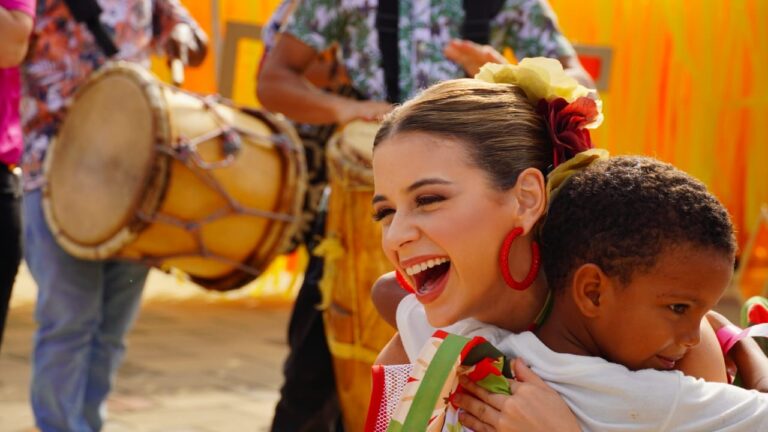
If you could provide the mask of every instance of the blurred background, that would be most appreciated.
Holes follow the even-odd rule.
[[[741,253],[738,273],[723,306],[732,317],[743,298],[765,293],[768,276],[768,74],[768,0],[549,0],[565,36],[575,44],[582,63],[594,77],[604,104],[605,123],[592,134],[597,146],[609,149],[612,154],[645,154],[668,161],[704,181],[729,209],[736,226]],[[130,349],[110,403],[111,415],[106,431],[204,431],[267,430],[280,383],[288,315],[307,255],[301,250],[289,256],[279,257],[264,276],[236,292],[222,294],[203,291],[180,275],[152,271],[137,327],[129,336]],[[262,55],[261,30],[279,0],[181,0],[211,37],[211,53],[200,68],[187,70],[185,89],[204,94],[218,93],[242,106],[260,106],[255,94],[257,66]],[[35,287],[26,270],[22,269],[15,290],[0,366],[0,431],[33,431],[27,396]],[[170,80],[165,61],[153,61],[153,71],[163,79]]]

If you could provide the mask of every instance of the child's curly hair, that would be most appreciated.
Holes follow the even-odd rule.
[[[719,251],[733,259],[736,248],[732,224],[725,208],[707,189],[704,184],[669,164],[645,157],[625,156],[595,162],[583,171],[575,174],[563,185],[553,199],[541,232],[542,255],[550,288],[555,291],[567,287],[574,272],[583,264],[595,263],[610,277],[618,277],[622,284],[629,283],[635,272],[649,271],[655,265],[660,254],[667,247],[683,244]]]

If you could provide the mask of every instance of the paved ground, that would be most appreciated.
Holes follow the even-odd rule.
[[[129,349],[114,391],[108,403],[110,415],[104,432],[216,432],[265,431],[269,425],[282,377],[280,369],[286,353],[285,336],[290,306],[283,300],[266,304],[264,297],[256,298],[248,288],[226,295],[206,292],[189,283],[153,270],[150,276],[140,317],[128,339]],[[23,267],[14,294],[3,350],[0,354],[0,432],[30,432],[34,430],[28,399],[31,339],[34,326],[32,315],[36,287]],[[726,296],[719,309],[733,319],[737,317],[738,301],[732,296]]]
[[[280,370],[286,352],[285,335],[290,307],[285,301],[268,304],[250,295],[247,289],[228,295],[209,293],[169,275],[152,271],[145,294],[142,312],[128,340],[128,353],[119,374],[115,390],[108,402],[109,416],[104,432],[161,432],[265,431],[269,425],[282,377]],[[0,360],[0,432],[29,432],[34,430],[28,399],[35,287],[26,270],[22,269],[15,291]]]

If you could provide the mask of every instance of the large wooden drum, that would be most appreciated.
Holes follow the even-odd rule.
[[[207,288],[221,290],[237,288],[254,279],[280,252],[296,228],[306,185],[306,172],[300,141],[288,123],[264,111],[246,111],[232,106],[220,99],[202,97],[161,83],[146,70],[136,65],[121,62],[103,67],[79,90],[46,160],[47,184],[44,189],[44,211],[51,229],[61,246],[71,254],[86,259],[118,258],[142,261],[161,268],[175,267],[191,275],[193,280]]]
[[[324,313],[326,331],[330,349],[333,356],[337,387],[346,431],[363,431],[371,389],[371,367],[378,353],[394,334],[394,329],[381,319],[370,299],[370,289],[377,278],[392,269],[380,246],[380,227],[371,219],[371,201],[373,194],[372,145],[379,124],[366,122],[353,122],[337,132],[328,144],[327,153],[331,193],[329,203],[327,225],[327,237],[324,243],[326,259],[323,286],[329,290],[331,300]]]

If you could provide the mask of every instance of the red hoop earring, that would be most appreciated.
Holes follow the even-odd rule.
[[[527,289],[533,282],[537,276],[540,269],[540,255],[538,242],[533,241],[531,244],[532,263],[528,273],[524,279],[519,282],[515,281],[510,272],[509,267],[509,254],[512,243],[517,237],[523,233],[522,227],[516,227],[505,237],[499,256],[499,263],[503,277],[507,285],[513,289],[522,291]]]
[[[401,288],[411,293],[415,293],[415,289],[413,288],[399,271],[396,271],[396,279]]]

